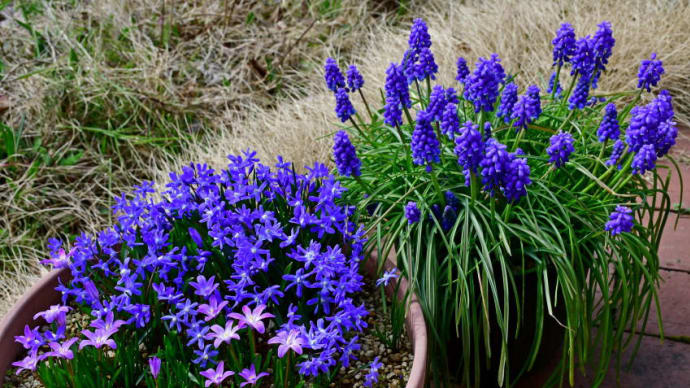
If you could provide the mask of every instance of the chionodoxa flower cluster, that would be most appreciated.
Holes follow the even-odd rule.
[[[72,279],[59,285],[63,303],[37,315],[50,327],[44,330],[27,326],[24,335],[16,338],[28,351],[28,356],[14,365],[34,371],[42,361],[72,372],[70,360],[96,356],[103,364],[135,341],[135,371],[149,370],[154,379],[173,374],[165,364],[183,364],[189,373],[207,386],[233,382],[241,387],[268,378],[268,369],[274,370],[275,386],[295,386],[299,381],[331,376],[338,366],[349,367],[360,347],[357,334],[367,327],[365,306],[357,302],[356,296],[364,282],[358,271],[365,241],[363,229],[350,220],[354,207],[337,204],[345,188],[330,174],[325,165],[316,162],[305,175],[296,173],[291,164],[279,159],[274,169],[260,163],[253,152],[246,151],[243,155],[230,156],[227,168],[217,172],[203,164],[186,166],[180,174],[172,173],[166,188],[157,198],[150,182],[137,187],[130,199],[123,194],[113,207],[118,223],[94,236],[81,234],[69,250],[55,240],[51,240],[51,258],[44,262],[56,268],[68,268]],[[65,329],[69,304],[90,315],[90,321],[77,336],[66,338]]]

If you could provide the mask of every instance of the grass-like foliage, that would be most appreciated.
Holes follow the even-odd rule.
[[[510,386],[553,348],[560,352],[560,363],[548,384],[573,383],[576,369],[591,362],[595,387],[601,383],[612,361],[620,365],[620,353],[628,346],[638,347],[653,303],[658,313],[659,247],[671,205],[667,190],[676,162],[655,165],[675,142],[676,132],[670,95],[663,90],[649,105],[637,106],[642,94],[657,85],[664,67],[655,59],[641,61],[638,90],[598,95],[594,91],[605,70],[615,42],[609,22],[602,23],[594,35],[576,40],[572,26],[563,23],[554,40],[553,73],[548,87],[521,85],[519,74],[506,74],[497,55],[480,59],[473,71],[461,57],[457,63],[458,94],[454,89],[431,85],[437,71],[425,23],[416,19],[410,34],[410,46],[400,61],[389,66],[380,109],[364,101],[368,112],[356,113],[349,99],[365,87],[352,66],[344,77],[333,60],[326,61],[325,76],[329,88],[335,92],[337,117],[351,125],[335,135],[334,158],[350,200],[359,202],[362,210],[380,258],[395,247],[399,268],[403,269],[419,298],[431,336],[430,352],[433,382],[445,384],[455,381],[477,386],[490,379],[502,386]]]

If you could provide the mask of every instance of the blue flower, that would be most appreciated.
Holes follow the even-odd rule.
[[[357,176],[361,175],[360,169],[361,165],[361,162],[357,156],[355,147],[351,143],[347,134],[344,130],[336,132],[334,139],[333,152],[336,166],[340,175],[345,176]]]
[[[345,80],[336,62],[333,58],[327,58],[324,67],[325,72],[324,76],[327,86],[331,91],[336,92],[340,88],[346,87]]]
[[[412,224],[417,222],[420,220],[421,214],[421,213],[416,203],[410,200],[404,208],[404,214],[408,221],[408,224]]]
[[[597,135],[600,142],[604,142],[604,141],[609,139],[614,140],[618,139],[620,135],[620,129],[617,117],[617,113],[615,105],[616,104],[610,103],[605,107],[605,114],[597,131]]]
[[[569,61],[571,56],[575,53],[575,47],[576,43],[574,30],[571,24],[567,23],[562,23],[559,29],[557,30],[556,35],[552,42],[553,46],[553,65],[557,65],[562,66],[564,63]]]
[[[414,164],[419,165],[426,165],[427,172],[431,172],[432,168],[431,163],[440,163],[440,144],[438,140],[431,124],[432,118],[430,114],[424,111],[418,112],[415,128],[412,134],[411,145],[412,155]]]
[[[505,174],[509,171],[511,160],[510,155],[506,149],[507,147],[493,138],[489,138],[485,144],[485,151],[484,156],[480,163],[482,178],[482,183],[486,192],[493,196],[496,190],[502,186]]]
[[[613,144],[612,152],[609,158],[606,163],[607,166],[611,166],[616,165],[619,170],[623,167],[619,164],[619,160],[622,155],[625,148],[625,144],[622,140],[618,140]]]
[[[586,79],[588,84],[595,68],[595,53],[593,45],[593,42],[589,36],[579,39],[576,43],[576,48],[571,60],[572,68],[571,75],[578,73],[581,77]]]
[[[612,49],[615,44],[611,27],[611,23],[607,21],[604,21],[598,25],[598,28],[592,39],[592,46],[595,57],[595,67],[591,85],[591,89],[596,89],[601,72],[606,69],[606,65],[608,64],[608,60],[612,54]]]
[[[382,277],[376,280],[376,287],[380,287],[381,285],[388,286],[390,280],[400,277],[397,273],[396,275],[397,269],[395,268],[392,269],[384,272]]]
[[[445,205],[441,218],[441,227],[444,231],[448,231],[452,228],[455,223],[457,219],[457,213],[456,209],[449,205]]]
[[[554,87],[555,89],[555,94],[554,94],[556,98],[560,98],[562,95],[562,88],[560,84],[560,81],[556,82],[556,72],[552,72],[551,76],[550,76],[548,88],[547,93],[552,94],[550,93],[554,93]]]
[[[398,98],[394,96],[386,96],[386,103],[384,107],[384,123],[390,126],[394,127],[402,124],[402,112],[401,105]]]
[[[642,60],[638,72],[638,88],[645,89],[649,92],[651,90],[651,86],[657,86],[662,74],[664,74],[664,70],[661,60],[656,60],[656,53],[652,53],[650,60]]]
[[[491,55],[490,59],[480,58],[478,63],[474,72],[465,78],[465,88],[464,97],[473,103],[476,114],[481,110],[486,111],[492,111],[496,99],[499,93],[499,85],[504,82],[505,76],[504,68],[500,64],[500,59],[496,53]]]
[[[541,106],[539,94],[539,88],[535,85],[530,85],[525,94],[519,97],[512,112],[511,119],[514,120],[513,126],[518,130],[527,128],[528,124],[535,120],[541,113]]]
[[[496,114],[497,117],[503,117],[504,122],[510,122],[514,107],[518,99],[518,89],[517,85],[512,82],[506,84],[503,90],[501,101]]]
[[[646,144],[639,149],[633,158],[631,165],[633,174],[644,174],[646,171],[654,169],[657,158],[657,154],[653,144]]]
[[[365,375],[365,379],[364,386],[367,387],[372,387],[374,383],[378,382],[378,378],[379,374],[378,371],[384,365],[379,362],[379,357],[376,357],[371,363],[369,368],[369,372]]]
[[[411,27],[408,43],[410,49],[419,54],[422,50],[431,46],[431,40],[427,25],[421,18],[418,18],[413,21],[413,25]]]
[[[587,102],[587,98],[589,93],[589,77],[582,76],[578,80],[573,92],[568,101],[569,103],[569,109],[571,110],[584,108]]]
[[[604,230],[610,232],[612,236],[625,232],[630,232],[634,225],[632,211],[630,208],[624,206],[618,205],[613,212],[609,215],[609,221],[605,225]]]
[[[466,78],[470,73],[466,60],[462,57],[458,57],[456,65],[457,70],[455,79],[459,82],[464,84]]]
[[[482,140],[482,136],[478,129],[478,125],[468,121],[460,129],[459,134],[455,139],[455,152],[458,157],[458,163],[464,169],[474,173],[476,173],[484,154],[484,143]]]
[[[526,187],[531,184],[530,173],[530,169],[526,159],[516,156],[522,154],[522,152],[519,148],[515,153],[510,154],[510,163],[508,166],[508,170],[504,177],[504,182],[503,193],[508,201],[515,202],[527,194]]]
[[[349,99],[348,93],[345,88],[339,88],[335,94],[336,100],[336,105],[335,110],[337,115],[342,122],[347,121],[350,117],[356,113],[354,108]]]
[[[364,84],[364,80],[362,76],[355,65],[350,65],[347,71],[347,79],[348,85],[350,92],[358,91]]]
[[[438,67],[435,61],[432,53],[429,48],[423,48],[419,53],[419,62],[415,64],[414,74],[414,78],[418,80],[422,80],[428,77],[433,80],[436,79],[435,75],[438,71]]]
[[[406,77],[401,66],[391,63],[386,72],[385,90],[387,103],[389,98],[394,98],[405,107],[410,108],[411,104],[408,85]]]
[[[556,168],[560,167],[568,161],[570,155],[574,150],[573,142],[574,142],[573,136],[566,132],[553,135],[550,139],[550,145],[547,149],[547,153],[549,156],[549,163],[553,163]]]
[[[456,104],[448,103],[445,107],[443,111],[442,118],[440,126],[441,133],[445,135],[452,140],[456,137],[455,136],[459,131],[459,121]]]

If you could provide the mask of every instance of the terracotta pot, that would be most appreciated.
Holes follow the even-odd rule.
[[[14,336],[22,335],[25,325],[35,325],[33,318],[35,314],[46,309],[60,301],[60,294],[54,289],[58,284],[58,278],[66,280],[70,277],[69,270],[55,270],[42,278],[18,301],[8,313],[0,325],[0,388],[2,388],[5,376],[7,371],[23,350],[22,346],[14,341]],[[409,300],[409,309],[406,319],[406,329],[413,347],[414,359],[409,379],[406,388],[423,388],[426,375],[427,353],[427,334],[423,314],[415,294]],[[373,280],[376,275],[376,255],[374,254],[365,264],[365,269]],[[408,282],[402,278],[397,297],[403,298],[408,289]],[[393,251],[385,264],[385,269],[389,270],[395,267],[395,255]],[[385,291],[391,296],[395,289],[395,282],[391,282]]]

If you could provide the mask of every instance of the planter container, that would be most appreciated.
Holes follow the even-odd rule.
[[[23,350],[22,346],[15,342],[14,336],[22,335],[25,325],[35,326],[33,316],[37,313],[47,309],[51,306],[60,302],[61,296],[55,289],[58,284],[58,279],[67,280],[70,276],[69,270],[64,269],[52,271],[42,278],[15,304],[0,324],[0,388],[3,386],[6,374],[12,363],[16,360]],[[414,358],[409,379],[406,385],[407,388],[423,388],[426,375],[427,353],[427,333],[423,313],[415,295],[411,295],[409,303],[409,309],[406,319],[406,329],[413,347],[413,354]],[[373,256],[365,263],[366,271],[375,279],[377,258]],[[402,278],[397,297],[402,298],[408,290],[408,282]],[[384,269],[388,270],[395,267],[394,252],[386,261]],[[390,297],[394,291],[396,282],[391,282],[386,290]]]

